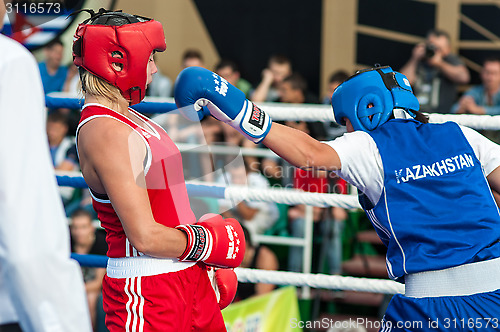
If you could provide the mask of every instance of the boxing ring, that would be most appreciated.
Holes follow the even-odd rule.
[[[304,121],[308,122],[315,121],[329,122],[333,121],[331,105],[295,104],[269,103],[259,103],[258,106],[262,108],[275,121],[282,121],[286,120],[295,121]],[[497,130],[500,126],[500,116],[462,114],[458,115],[452,114],[428,114],[430,123],[441,123],[451,121],[478,130]],[[162,114],[176,111],[177,109],[173,98],[146,97],[145,101],[133,106],[137,111],[150,114]],[[83,104],[83,100],[63,93],[52,93],[46,96],[46,106],[49,108],[64,108],[79,109]]]
[[[258,235],[254,239],[260,243],[303,247],[303,273],[261,270],[242,268],[235,269],[239,282],[268,283],[278,285],[290,285],[303,287],[302,298],[310,298],[310,288],[393,294],[404,293],[404,285],[390,280],[319,274],[311,274],[313,225],[313,206],[322,207],[340,207],[346,209],[360,209],[356,195],[350,195],[311,193],[292,189],[259,189],[233,185],[226,186],[189,180],[186,184],[189,197],[206,197],[236,201],[251,201],[280,203],[290,205],[305,204],[305,238]],[[275,120],[312,121],[332,122],[333,118],[330,105],[302,105],[267,103],[260,103],[259,106]],[[210,153],[224,155],[234,155],[239,153],[244,156],[265,157],[277,157],[274,153],[268,149],[209,146],[191,143],[176,143],[181,152],[202,153]],[[479,130],[491,130],[500,128],[500,116],[474,115],[455,115],[429,114],[430,123],[439,123],[450,121]],[[177,112],[172,98],[147,98],[146,101],[134,106],[135,109],[141,112],[155,115],[154,120],[161,123],[165,113]],[[47,97],[47,107],[52,108],[79,108],[83,102],[76,98],[70,98],[62,94],[52,94]],[[57,175],[58,185],[80,188],[88,187],[80,173]],[[107,257],[91,255],[73,255],[71,256],[84,266],[106,267]]]

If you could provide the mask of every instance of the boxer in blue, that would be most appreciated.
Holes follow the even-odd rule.
[[[270,117],[247,99],[243,93],[212,72],[201,68],[188,68],[179,75],[174,92],[178,107],[192,106],[202,116],[208,113],[236,129],[255,143],[261,142],[292,164],[301,168],[317,168],[331,170],[359,189],[361,204],[387,249],[386,265],[389,277],[406,284],[405,295],[394,296],[385,314],[381,331],[491,331],[500,329],[500,216],[491,189],[500,193],[500,147],[473,130],[455,123],[431,124],[419,110],[419,104],[406,77],[388,67],[376,67],[356,73],[337,88],[331,97],[335,121],[347,127],[348,133],[330,142],[319,142],[304,133],[271,121]]]

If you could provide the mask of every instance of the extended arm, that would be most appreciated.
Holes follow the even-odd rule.
[[[335,170],[340,169],[341,165],[340,159],[337,153],[329,146],[316,140],[310,136],[303,132],[277,123],[273,123],[270,131],[263,142],[270,149],[296,167],[305,168],[313,168],[327,170]]]
[[[327,169],[331,170],[340,169],[340,160],[337,154],[331,147],[316,140],[302,132],[279,124],[273,123],[268,115],[247,99],[242,92],[214,73],[202,68],[191,67],[184,70],[178,77],[175,92],[175,97],[178,108],[194,104],[196,110],[202,112],[207,108],[211,115],[236,129],[247,138],[255,143],[262,142],[279,155],[297,167]]]

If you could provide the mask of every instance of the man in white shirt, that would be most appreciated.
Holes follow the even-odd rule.
[[[50,159],[45,126],[44,98],[40,75],[34,57],[18,43],[4,36],[0,35],[0,124],[0,172],[0,331],[54,331],[61,332],[92,331],[81,273],[76,262],[70,259],[69,234]],[[3,26],[3,20],[6,11],[5,4],[0,1],[0,31]]]

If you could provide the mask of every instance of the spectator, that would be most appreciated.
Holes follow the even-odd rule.
[[[323,99],[322,103],[330,105],[333,92],[337,87],[349,77],[349,74],[343,70],[339,70],[332,73],[329,79],[328,88],[328,94]],[[346,132],[345,128],[339,125],[332,121],[328,124],[325,124],[326,133],[327,135],[327,139],[331,140],[336,138],[342,135]]]
[[[305,205],[299,205],[288,208],[288,212],[290,235],[294,237],[304,238],[306,225],[305,218]],[[301,272],[303,263],[303,248],[301,247],[293,246],[289,248],[288,263],[288,270],[295,272]],[[321,237],[323,231],[322,227],[325,223],[326,212],[327,208],[313,207],[313,236],[316,238]],[[316,272],[320,269],[317,258],[313,262],[313,271]],[[315,256],[318,251],[318,246],[314,243],[313,250]]]
[[[314,207],[313,213],[314,251],[316,257],[314,266],[319,272],[323,272],[322,268],[326,260],[328,263],[328,273],[333,274],[340,274],[341,270],[342,256],[342,246],[341,237],[347,215],[346,209],[338,207],[333,207],[329,209]],[[294,168],[294,178],[293,182],[294,188],[310,192],[316,192],[323,193],[330,192],[346,194],[346,190],[345,181],[336,177],[332,179],[331,175],[324,171],[314,171]],[[305,233],[305,205],[298,205],[288,209],[290,232],[292,236],[299,237],[304,237]],[[299,247],[292,247],[289,252],[289,268],[293,271],[301,271],[303,258],[303,249]]]
[[[78,68],[71,62],[68,67],[67,76],[65,82],[63,86],[63,91],[73,95],[77,95],[80,91],[80,78],[78,72]]]
[[[48,115],[46,128],[51,158],[55,170],[62,171],[75,171],[79,169],[78,160],[74,139],[66,136],[68,132],[68,126],[67,117],[57,109]],[[59,187],[59,190],[65,209],[72,200],[75,189],[70,187]]]
[[[324,104],[328,104],[328,106],[331,102],[331,97],[333,93],[334,90],[350,76],[346,71],[342,70],[338,70],[338,71],[333,72],[330,77],[328,83],[328,92],[326,96],[324,96],[322,103]]]
[[[331,222],[325,235],[328,246],[324,242],[323,244],[326,249],[326,253],[329,266],[329,274],[341,274],[341,268],[343,256],[342,235],[348,215],[347,211],[343,208],[339,207],[331,207],[331,216],[333,220],[326,220],[326,222]],[[343,180],[339,178],[340,181],[345,181]]]
[[[272,55],[268,62],[268,67],[262,71],[262,79],[261,81],[251,96],[251,100],[256,103],[268,101],[269,102],[273,102],[278,100],[280,96],[278,90],[279,86],[284,79],[292,74],[292,65],[290,59],[283,55]]]
[[[93,217],[88,210],[80,209],[73,212],[71,216],[70,228],[71,236],[71,252],[79,254],[85,254],[106,255],[107,249],[104,232],[96,229],[93,223]],[[103,311],[102,307],[98,308],[97,303],[100,296],[101,298],[102,280],[106,272],[106,268],[81,267],[84,281],[92,324],[96,329],[96,319],[98,310]]]
[[[226,218],[234,218],[238,220],[248,229],[251,234],[262,234],[268,229],[273,226],[279,216],[278,208],[275,203],[246,201],[242,201],[236,204],[225,200],[221,200],[220,205],[221,214]],[[257,172],[248,172],[247,166],[236,162],[226,166],[229,171],[224,177],[218,180],[219,183],[226,181],[231,184],[236,185],[246,185],[251,188],[258,188],[262,189],[269,188],[269,184],[266,178],[261,174]]]
[[[464,93],[464,94],[454,106],[451,112],[461,114],[465,113],[472,114],[477,114],[500,115],[500,57],[496,56],[494,57],[489,57],[484,60],[481,72],[481,78],[482,84],[473,87]]]
[[[47,118],[47,133],[52,161],[56,170],[67,171],[74,171],[78,169],[78,161],[76,153],[76,149],[74,139],[67,137],[68,129],[67,117],[63,113],[58,110],[55,110],[50,113]]]
[[[182,59],[182,68],[192,67],[193,66],[204,67],[204,63],[203,58],[201,52],[195,49],[189,49],[184,52]]]
[[[66,81],[68,70],[67,66],[61,66],[61,62],[63,57],[64,44],[58,39],[56,39],[49,43],[44,49],[45,61],[40,63],[39,64],[39,68],[45,93],[47,94],[51,92],[63,91],[63,88]]]
[[[159,67],[157,67],[157,72],[153,74],[153,78],[152,82],[148,86],[146,92],[146,96],[161,97],[172,97],[172,90],[173,88],[171,79],[165,75],[162,74]],[[153,56],[155,60],[155,62],[157,57]]]
[[[451,53],[450,37],[445,31],[439,30],[431,30],[428,34],[425,43],[417,44],[413,49],[411,57],[401,71],[408,79],[413,87],[420,104],[420,110],[424,112],[437,113],[450,113],[453,104],[456,100],[458,94],[457,85],[462,84],[467,84],[470,78],[468,70],[458,56]]]
[[[298,73],[293,73],[293,74],[283,79],[279,89],[280,101],[286,103],[293,103],[300,104],[304,103],[313,104],[318,104],[318,99],[308,92],[306,80]],[[303,131],[315,138],[322,140],[326,138],[326,131],[323,123],[318,121],[313,122],[295,121],[286,121],[285,124],[289,126]]]
[[[244,92],[248,99],[252,87],[250,83],[246,80],[242,78],[238,67],[235,62],[227,59],[223,59],[215,66],[215,72],[219,75],[225,79],[231,84],[235,86],[243,92]]]
[[[249,231],[244,226],[243,229],[245,236],[245,240],[247,245],[244,258],[240,266],[240,267],[264,270],[278,270],[279,266],[278,260],[274,252],[266,246],[260,244],[256,246],[253,242]],[[243,300],[252,296],[261,295],[270,292],[275,289],[275,284],[257,283],[247,283],[239,282],[236,297],[239,300]]]
[[[304,103],[311,104],[318,104],[318,99],[308,91],[307,82],[303,76],[298,73],[292,73],[292,74],[284,78],[281,83],[278,91],[279,93],[279,101],[286,103],[296,103],[300,104]]]

